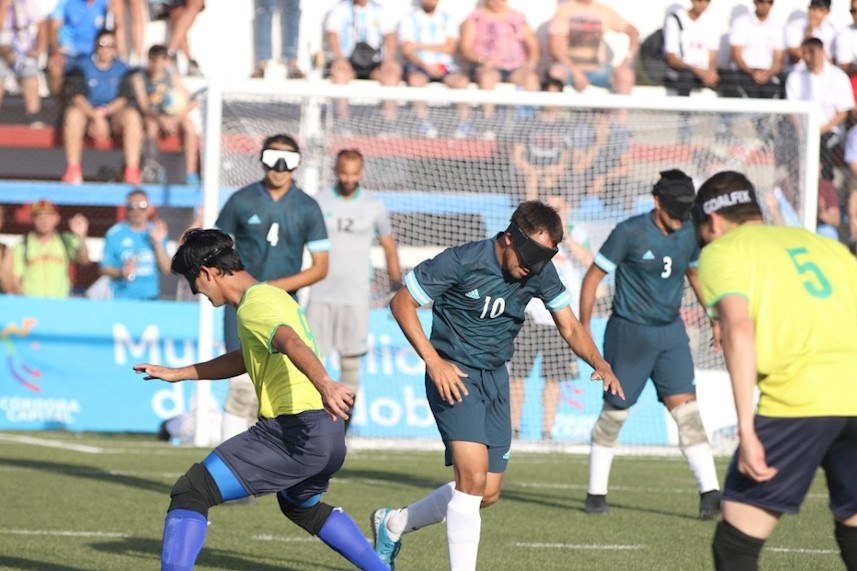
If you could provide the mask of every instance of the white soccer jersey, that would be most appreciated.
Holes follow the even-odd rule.
[[[686,64],[697,68],[708,69],[710,65],[710,52],[719,50],[719,36],[712,25],[707,16],[708,12],[704,12],[697,20],[691,20],[687,10],[680,10],[675,13],[681,21],[682,26],[681,31],[675,18],[671,15],[666,18],[663,30],[665,52],[675,54]]]
[[[444,45],[451,38],[458,39],[458,28],[452,24],[449,14],[437,9],[430,15],[421,9],[416,9],[403,19],[399,25],[399,43],[409,42],[430,45]],[[418,50],[415,55],[427,65],[442,65],[452,69],[454,60],[452,55],[435,51]]]
[[[333,189],[322,190],[314,197],[320,206],[326,225],[330,244],[328,273],[326,278],[311,287],[311,300],[333,304],[365,305],[369,303],[371,276],[370,249],[374,238],[391,235],[391,226],[383,203],[369,191],[359,187],[351,197],[346,199]]]
[[[385,12],[381,5],[371,0],[363,7],[354,5],[351,0],[343,0],[333,7],[326,18],[324,28],[324,32],[334,32],[338,34],[341,49],[343,54],[347,57],[353,52],[355,45],[359,42],[365,42],[378,50],[383,47],[383,39],[386,34],[395,33],[395,23],[389,14],[389,10]]]
[[[788,76],[786,84],[786,96],[787,100],[808,101],[816,101],[820,107],[822,116],[821,121],[822,125],[829,122],[838,112],[851,110],[855,105],[854,95],[848,75],[844,71],[826,61],[822,72],[817,75],[812,73],[804,66],[795,69]],[[841,124],[836,130],[841,132]]]
[[[773,20],[771,16],[762,21],[753,13],[745,13],[734,19],[729,36],[729,46],[739,46],[743,47],[742,54],[744,62],[752,69],[768,70],[773,66],[774,53],[785,49],[784,27],[780,22]]]

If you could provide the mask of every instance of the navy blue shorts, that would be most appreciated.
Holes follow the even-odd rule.
[[[637,324],[622,318],[611,316],[607,323],[604,340],[604,355],[621,383],[625,396],[625,400],[609,392],[604,392],[604,399],[616,408],[625,409],[635,405],[649,378],[654,382],[659,400],[663,403],[664,397],[679,394],[695,394],[694,369],[687,334],[683,322],[679,319],[670,324],[659,326]]]
[[[334,421],[325,410],[313,410],[294,415],[282,415],[273,419],[261,419],[251,428],[219,445],[203,462],[216,481],[225,501],[251,495],[256,496],[283,491],[292,502],[300,504],[326,491],[331,477],[339,470],[345,459],[344,421]]]
[[[511,443],[511,428],[508,373],[505,366],[495,370],[473,369],[455,361],[456,366],[469,376],[463,379],[469,394],[463,398],[462,402],[451,405],[441,399],[436,387],[427,374],[425,378],[426,395],[443,441],[446,447],[445,462],[447,466],[452,465],[451,441],[479,442],[487,445],[489,456],[489,473],[504,473],[508,462]]]
[[[758,483],[737,471],[737,451],[728,470],[724,490],[723,499],[752,505],[778,513],[797,513],[819,466],[825,471],[829,496],[829,507],[836,519],[846,519],[857,514],[857,417],[776,418],[756,416],[754,423],[757,434],[764,447],[767,465],[777,468],[777,474],[768,482]]]

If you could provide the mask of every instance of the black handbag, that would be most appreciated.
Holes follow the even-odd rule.
[[[379,49],[374,48],[367,43],[361,41],[356,44],[349,58],[349,61],[357,76],[368,77],[371,72],[381,63],[381,53]]]

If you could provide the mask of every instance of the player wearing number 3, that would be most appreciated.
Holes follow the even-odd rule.
[[[401,510],[382,508],[375,511],[372,518],[376,552],[392,566],[399,549],[402,534],[445,520],[450,566],[457,570],[473,570],[476,566],[481,521],[479,509],[497,503],[511,445],[509,382],[506,364],[512,356],[514,340],[524,321],[526,306],[533,297],[540,298],[551,312],[560,333],[571,349],[595,369],[590,379],[603,381],[604,390],[621,400],[623,392],[618,380],[572,312],[569,296],[550,261],[563,237],[563,225],[557,212],[548,205],[533,201],[520,204],[512,216],[508,229],[492,238],[446,249],[433,259],[422,262],[405,278],[405,285],[391,301],[391,311],[413,347],[426,364],[425,382],[427,397],[446,448],[446,464],[454,467],[455,481],[441,487],[427,497]],[[431,338],[426,337],[417,315],[417,308],[433,301]]]
[[[612,313],[607,324],[604,339],[604,355],[622,382],[628,399],[623,401],[605,392],[602,410],[592,430],[589,484],[585,507],[586,513],[599,514],[608,512],[606,497],[613,453],[622,425],[629,415],[629,408],[637,402],[649,377],[653,381],[660,401],[666,406],[677,425],[680,447],[694,474],[700,494],[699,515],[700,519],[712,519],[719,513],[720,501],[719,485],[710,444],[702,423],[696,399],[693,366],[687,334],[680,313],[685,275],[701,303],[702,299],[696,269],[700,249],[689,219],[694,196],[693,182],[684,172],[676,169],[662,172],[653,190],[655,207],[651,212],[633,217],[617,225],[609,236],[584,277],[581,289],[580,322],[589,330],[597,286],[607,273],[616,272]]]
[[[722,519],[712,542],[717,570],[756,570],[761,549],[783,513],[797,513],[819,466],[824,470],[829,494],[829,507],[835,519],[835,537],[847,571],[857,570],[857,314],[857,262],[842,244],[800,228],[765,226],[753,185],[743,174],[728,170],[714,175],[702,185],[692,213],[701,240],[707,244],[700,255],[700,279],[707,306],[720,323],[724,354],[732,385],[737,415],[739,445],[725,479]],[[756,415],[753,395],[758,383],[760,394]]]

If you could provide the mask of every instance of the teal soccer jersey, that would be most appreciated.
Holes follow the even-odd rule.
[[[477,369],[488,370],[498,369],[511,359],[514,339],[523,324],[526,306],[533,297],[541,298],[551,311],[557,311],[570,304],[570,296],[562,284],[552,263],[547,265],[541,273],[518,281],[503,273],[496,251],[496,237],[447,249],[434,258],[421,263],[406,277],[405,285],[420,306],[433,301],[433,316],[430,340],[435,349],[444,357]]]
[[[678,317],[684,285],[684,275],[688,268],[698,265],[699,249],[692,223],[686,221],[678,231],[666,235],[655,225],[652,212],[629,218],[615,227],[594,260],[595,264],[607,273],[616,272],[613,305],[613,315],[641,325],[664,325],[674,322]]]
[[[227,201],[216,222],[215,226],[234,236],[237,250],[248,272],[257,280],[264,281],[296,274],[301,270],[304,245],[311,252],[328,251],[329,245],[324,218],[316,201],[294,185],[279,201],[274,202],[260,181],[237,190]]]

